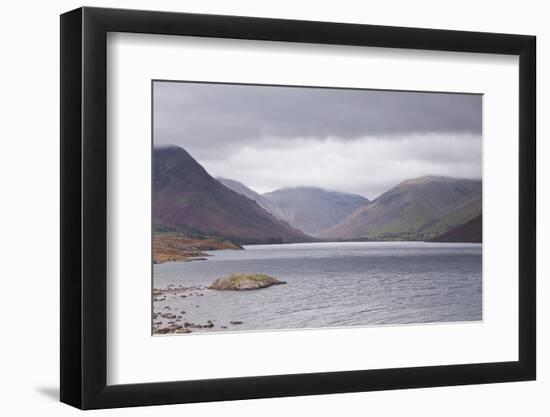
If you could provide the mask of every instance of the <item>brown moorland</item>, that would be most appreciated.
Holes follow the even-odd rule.
[[[204,251],[224,249],[241,249],[243,248],[239,245],[229,241],[211,237],[197,237],[189,236],[179,233],[154,233],[153,238],[153,259],[154,263],[188,261],[209,256]]]

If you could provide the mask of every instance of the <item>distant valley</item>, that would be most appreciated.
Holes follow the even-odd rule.
[[[277,217],[285,221],[296,228],[311,236],[317,236],[346,217],[360,207],[366,204],[370,201],[359,195],[325,190],[313,187],[305,187],[285,188],[260,195],[241,183],[224,179],[219,180],[233,190],[254,200],[262,207]]]

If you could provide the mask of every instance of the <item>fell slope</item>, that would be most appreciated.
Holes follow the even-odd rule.
[[[470,220],[481,213],[482,186],[481,181],[458,179],[436,176],[425,176],[402,182],[368,204],[363,206],[352,213],[335,226],[320,234],[320,238],[329,239],[416,240],[428,239],[453,228]]]
[[[154,149],[153,210],[153,219],[155,227],[160,230],[173,228],[181,232],[223,237],[237,243],[282,243],[311,241],[310,237],[286,224],[263,209],[255,202],[248,198],[231,190],[208,174],[206,170],[182,148],[172,146]]]
[[[435,242],[450,242],[473,243],[482,243],[482,214],[473,219],[442,234],[432,239]]]

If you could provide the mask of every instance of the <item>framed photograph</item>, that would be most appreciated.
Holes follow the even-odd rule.
[[[84,7],[61,15],[61,401],[85,409],[534,380],[536,373],[536,330],[535,37],[530,36],[227,16],[93,8]]]

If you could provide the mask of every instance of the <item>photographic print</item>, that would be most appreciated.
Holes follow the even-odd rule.
[[[156,335],[328,328],[359,326],[469,322],[482,321],[482,95],[476,94],[218,83],[156,80],[152,82],[153,161],[152,196],[152,333]]]

